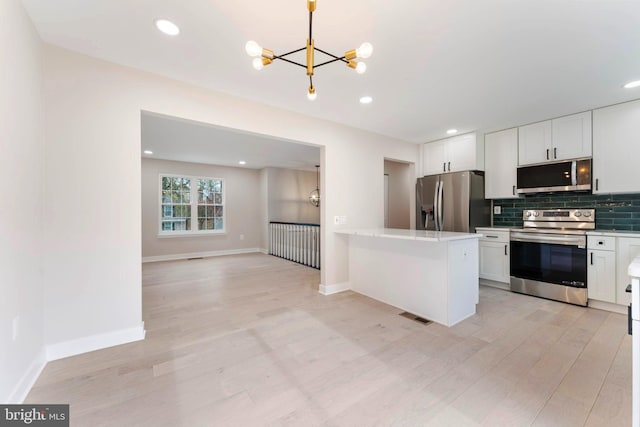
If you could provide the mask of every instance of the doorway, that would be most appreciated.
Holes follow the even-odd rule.
[[[385,194],[384,201],[384,223],[386,228],[411,229],[411,196],[413,192],[412,168],[410,163],[384,159],[384,178],[385,182],[384,187]]]

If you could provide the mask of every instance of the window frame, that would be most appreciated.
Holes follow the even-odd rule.
[[[226,195],[226,182],[224,178],[203,176],[192,175],[176,173],[159,173],[157,188],[158,194],[158,203],[157,207],[158,225],[158,238],[185,237],[208,236],[217,235],[223,235],[227,233]],[[163,192],[162,185],[165,177],[172,178],[185,178],[190,179],[190,185],[191,191],[190,195],[191,217],[192,230],[185,230],[171,231],[162,229],[163,217]],[[221,182],[222,190],[222,200],[220,206],[224,207],[222,216],[223,222],[223,228],[214,230],[198,230],[198,191],[197,180],[215,180]]]

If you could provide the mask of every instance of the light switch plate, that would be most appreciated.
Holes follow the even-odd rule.
[[[494,206],[493,209],[493,213],[496,215],[500,215],[501,213],[501,206]]]

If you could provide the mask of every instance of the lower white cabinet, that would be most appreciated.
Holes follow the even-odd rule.
[[[587,239],[588,255],[587,266],[588,300],[601,301],[625,307],[630,303],[630,294],[626,292],[626,288],[630,281],[627,271],[629,265],[636,256],[640,255],[640,237],[626,237],[621,233],[612,232],[607,234],[588,235]]]
[[[508,284],[510,280],[509,238],[509,230],[497,230],[485,228],[476,230],[483,235],[479,240],[479,260],[480,264],[479,273],[479,278]]]
[[[628,266],[633,261],[636,256],[640,255],[640,238],[618,237],[617,240],[617,263],[616,274],[617,278],[616,283],[616,302],[619,304],[627,305],[631,302],[630,293],[626,292],[626,286],[632,282],[628,274]]]
[[[616,264],[615,237],[604,237],[588,236],[588,251],[587,270],[588,298],[594,300],[616,303]]]

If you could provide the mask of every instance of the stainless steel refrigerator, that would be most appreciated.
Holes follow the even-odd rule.
[[[476,227],[489,226],[491,221],[490,208],[490,201],[484,199],[484,172],[478,171],[466,171],[464,172],[449,173],[418,178],[416,186],[416,206],[417,210],[416,219],[416,229],[423,230],[448,231],[474,233]]]

